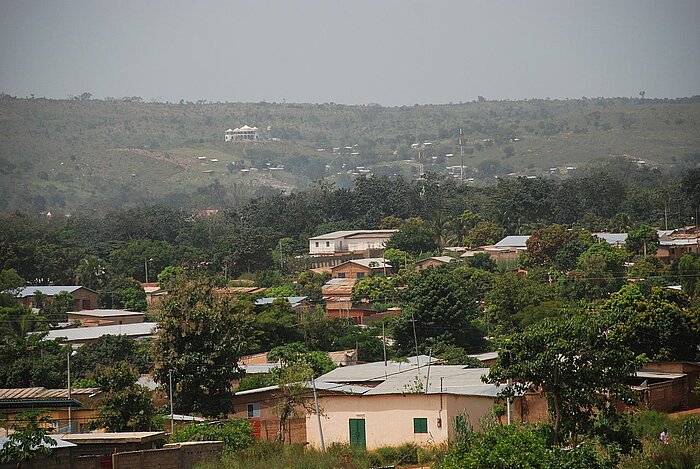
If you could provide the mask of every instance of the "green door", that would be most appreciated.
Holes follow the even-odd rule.
[[[364,449],[366,448],[366,443],[365,420],[363,419],[349,419],[349,424],[350,444],[353,448]]]

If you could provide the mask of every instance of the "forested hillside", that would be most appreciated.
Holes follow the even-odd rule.
[[[418,151],[424,151],[424,172],[434,173],[439,182],[447,177],[446,166],[460,164],[458,141],[460,128],[464,129],[466,178],[475,178],[470,184],[480,186],[493,184],[496,177],[514,173],[565,179],[602,160],[622,159],[666,173],[681,174],[698,162],[700,151],[700,103],[696,97],[676,100],[606,99],[495,101],[405,107],[351,106],[333,104],[225,103],[145,103],[138,97],[92,101],[87,94],[73,100],[18,99],[4,94],[0,100],[0,210],[63,213],[85,213],[160,202],[176,209],[204,209],[241,206],[253,197],[307,187],[311,182],[323,178],[339,187],[353,187],[353,179],[362,174],[388,176],[401,175],[407,180],[419,177]],[[223,142],[223,131],[246,124],[261,128],[260,140],[256,142]],[[431,144],[412,149],[413,143]]]

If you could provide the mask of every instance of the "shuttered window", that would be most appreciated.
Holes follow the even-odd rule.
[[[413,419],[414,429],[414,433],[428,433],[428,431],[427,418],[415,418]]]

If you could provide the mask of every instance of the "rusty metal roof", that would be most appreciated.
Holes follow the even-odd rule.
[[[29,388],[0,388],[0,400],[25,400],[48,399],[68,399],[68,389],[48,389],[44,387],[31,387]],[[71,389],[71,396],[89,395],[101,392],[100,388],[79,388],[75,389]]]
[[[267,290],[267,288],[259,287],[226,287],[224,288],[220,288],[216,290],[219,293],[225,294],[236,293],[247,293],[252,294],[261,292]]]

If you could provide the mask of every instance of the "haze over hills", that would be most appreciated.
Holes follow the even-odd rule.
[[[352,186],[352,179],[361,175],[419,177],[418,151],[424,151],[424,169],[447,179],[460,171],[446,168],[460,164],[458,141],[460,127],[465,133],[465,178],[473,178],[470,184],[491,184],[496,177],[517,174],[525,176],[569,177],[576,173],[565,168],[583,167],[601,159],[620,157],[665,172],[682,172],[700,161],[700,97],[665,100],[615,98],[605,99],[494,101],[404,107],[356,106],[330,104],[226,103],[144,103],[138,98],[107,100],[76,99],[72,100],[23,99],[2,95],[0,102],[0,209],[74,213],[156,203],[189,209],[215,208],[215,203],[237,206],[254,196],[306,187],[313,181],[323,178],[342,186]],[[260,128],[260,141],[224,142],[223,131],[246,124]]]

